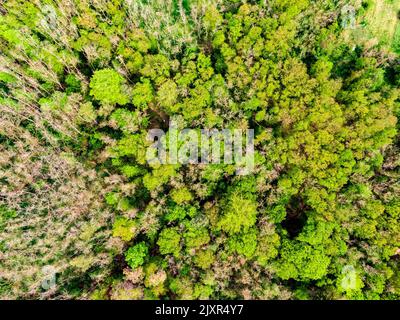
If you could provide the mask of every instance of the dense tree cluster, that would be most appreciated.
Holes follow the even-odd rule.
[[[367,7],[357,1],[325,0],[264,0],[258,1],[224,0],[65,0],[6,0],[0,8],[0,297],[63,297],[112,299],[400,299],[400,158],[398,133],[400,69],[398,57],[393,53],[383,53],[378,46],[368,48],[343,36],[341,7],[352,4],[361,16]],[[146,161],[147,131],[154,128],[167,129],[172,118],[178,128],[255,129],[255,168],[248,176],[236,175],[233,164],[150,164]],[[40,287],[41,267],[53,265],[57,271],[57,285],[49,292]]]

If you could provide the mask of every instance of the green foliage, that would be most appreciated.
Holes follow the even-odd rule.
[[[147,245],[143,242],[141,242],[130,248],[126,251],[125,255],[125,259],[129,266],[133,269],[134,269],[143,264],[145,260],[148,255],[148,249]]]
[[[190,192],[187,188],[182,188],[180,189],[176,189],[171,192],[171,197],[173,201],[180,205],[181,204],[186,203],[191,201],[193,197],[192,196]]]
[[[198,252],[194,258],[194,263],[199,267],[203,269],[207,269],[212,265],[215,260],[215,256],[213,252],[212,251],[208,249],[209,250],[204,250],[198,251]]]
[[[65,82],[67,86],[66,93],[80,92],[81,88],[81,82],[75,75],[71,74],[70,74],[65,78]]]
[[[5,228],[7,223],[9,223],[9,220],[11,220],[17,216],[17,212],[2,205],[0,205],[0,231],[4,231]]]
[[[253,257],[257,247],[257,233],[254,229],[242,234],[236,235],[230,238],[228,243],[229,249],[230,250],[239,254],[243,255],[247,258],[249,259]]]
[[[91,123],[95,121],[97,117],[97,116],[96,112],[91,102],[86,102],[81,105],[79,109],[79,116],[82,117],[82,121],[87,123]]]
[[[189,0],[75,1],[70,6],[62,2],[11,0],[4,2],[0,16],[0,253],[0,298],[199,299],[399,299],[400,206],[398,133],[400,69],[397,62],[399,25],[395,18],[395,2],[348,3],[357,9],[356,29],[342,29],[342,4],[332,0],[300,1]],[[154,152],[147,137],[150,129],[166,130],[173,119],[179,129],[255,129],[255,168],[245,176],[237,175],[236,164],[163,164],[147,161],[147,152]],[[42,265],[57,267],[57,289],[45,292],[40,286]],[[169,137],[160,139],[168,149]],[[381,24],[382,17],[387,17],[391,23]],[[365,38],[376,35],[377,41]]]
[[[288,241],[283,241],[281,251],[280,249],[281,258],[277,267],[277,275],[283,279],[312,280],[317,280],[322,278],[327,274],[327,270],[330,262],[330,258],[324,254],[324,250],[322,246],[313,247],[309,245],[302,245],[301,243]]]
[[[133,97],[132,98],[132,102],[136,107],[141,108],[143,109],[147,107],[149,103],[153,100],[153,90],[149,80],[145,79],[142,83],[137,83],[134,88],[132,93]]]
[[[246,231],[255,224],[257,215],[257,204],[252,200],[244,198],[241,194],[237,193],[233,193],[224,209],[224,215],[220,219],[218,226],[222,230],[231,234],[238,233],[242,231]]]
[[[129,241],[134,237],[136,230],[136,225],[135,221],[127,219],[123,217],[121,217],[116,219],[113,225],[113,235],[114,237],[118,237],[125,241]]]
[[[135,133],[141,125],[145,125],[147,124],[147,120],[146,118],[142,118],[138,112],[132,112],[125,109],[117,109],[111,114],[110,119],[114,124],[115,122],[116,127],[126,134]]]
[[[161,106],[167,110],[169,110],[173,107],[177,100],[178,96],[178,88],[175,82],[169,79],[168,79],[161,85],[157,92],[157,98],[158,102]]]
[[[129,102],[129,97],[127,94],[125,86],[125,80],[119,73],[112,69],[104,69],[102,70],[97,70],[93,75],[90,81],[90,94],[97,100],[104,104],[115,104],[124,105]]]
[[[393,42],[392,46],[394,51],[398,54],[400,54],[400,25],[398,22],[397,25],[396,30],[394,34]]]
[[[176,175],[175,168],[173,165],[166,165],[154,170],[150,175],[150,173],[146,174],[143,178],[143,183],[146,188],[150,191],[155,189],[159,187],[168,182],[169,179],[175,175]]]
[[[361,289],[364,285],[359,275],[359,274],[353,266],[344,266],[340,276],[338,277],[337,281],[337,285],[340,292],[344,292],[348,297],[356,296],[356,294],[359,294]]]
[[[184,219],[188,216],[193,217],[197,214],[197,210],[195,207],[191,206],[180,206],[176,205],[169,209],[165,216],[165,219],[169,221],[180,221]]]
[[[177,228],[166,228],[161,231],[157,244],[159,247],[160,253],[165,255],[169,254],[173,254],[175,257],[179,257],[181,248],[180,246],[181,238],[179,231]]]
[[[194,223],[192,222],[188,222],[185,224],[186,228],[186,229],[183,235],[185,240],[185,244],[187,249],[190,250],[190,249],[199,248],[207,244],[210,240],[208,229],[204,227],[200,227]]]

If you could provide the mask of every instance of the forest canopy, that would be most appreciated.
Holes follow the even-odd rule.
[[[400,152],[399,148],[400,28],[396,1],[382,0],[125,0],[6,0],[0,2],[0,299],[400,299]],[[233,164],[149,164],[146,160],[147,134],[152,128],[167,131],[173,119],[178,129],[254,129],[254,168],[247,175],[237,175]],[[42,285],[49,275],[55,280],[50,286]],[[389,16],[390,23],[375,21]]]

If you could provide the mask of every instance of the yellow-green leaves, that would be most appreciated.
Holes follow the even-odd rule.
[[[160,86],[157,92],[157,100],[160,106],[166,109],[166,111],[170,111],[168,110],[176,103],[178,96],[177,86],[175,82],[171,80],[167,80]]]
[[[134,236],[137,230],[135,221],[122,217],[115,219],[115,221],[113,227],[113,235],[114,237],[118,237],[125,241],[130,241]]]
[[[127,92],[127,88],[125,85],[125,80],[119,73],[112,69],[103,69],[95,72],[92,77],[90,81],[90,93],[94,98],[102,103],[114,105],[115,104],[124,105],[129,102],[129,96]]]
[[[180,245],[181,237],[178,229],[176,228],[165,228],[167,229],[163,229],[159,236],[157,243],[159,247],[160,253],[165,255],[169,254],[173,254],[177,258],[180,254]]]
[[[229,199],[227,204],[224,208],[223,214],[219,221],[218,226],[220,229],[230,234],[238,233],[242,231],[246,231],[255,224],[257,215],[257,205],[255,201],[245,198],[242,194],[234,193]]]
[[[189,202],[193,199],[192,195],[188,189],[189,188],[183,188],[179,189],[175,189],[171,192],[171,196],[172,200],[178,204],[181,204]]]
[[[137,83],[134,87],[132,92],[133,96],[132,99],[132,103],[137,107],[142,109],[146,109],[148,107],[149,103],[153,101],[153,89],[149,80],[147,79],[143,79],[142,82]]]
[[[330,262],[330,258],[324,253],[324,248],[321,246],[313,247],[304,243],[294,242],[285,240],[280,250],[281,257],[276,264],[277,272],[278,276],[286,280],[290,278],[300,280],[317,280],[323,278],[327,273],[328,266]]]

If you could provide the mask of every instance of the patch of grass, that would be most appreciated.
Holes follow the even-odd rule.
[[[400,17],[400,1],[396,0],[367,0],[362,2],[360,7],[357,10],[358,16],[356,26],[356,28],[345,28],[343,34],[344,38],[349,42],[355,45],[359,44],[368,47],[376,47],[376,46],[385,51],[393,51],[398,53],[399,49]]]
[[[398,23],[397,26],[393,39],[392,45],[393,51],[394,51],[398,54],[400,54],[400,23]]]
[[[372,38],[376,38],[382,46],[390,48],[393,47],[394,43],[398,37],[399,21],[398,17],[398,13],[400,9],[400,1],[386,0],[374,0],[369,7],[365,15],[366,29],[371,37]]]

